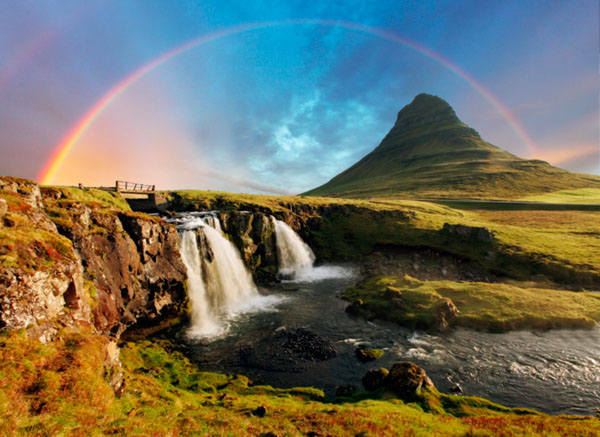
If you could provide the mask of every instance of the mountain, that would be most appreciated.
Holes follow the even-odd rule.
[[[544,161],[522,159],[483,140],[477,131],[469,127],[460,120],[447,102],[436,96],[420,93],[398,113],[396,123],[377,147],[358,162],[323,185],[303,194],[308,195],[359,198],[382,197],[518,199],[524,196],[568,189],[589,188],[600,188],[600,177],[596,176],[571,172],[554,167]]]

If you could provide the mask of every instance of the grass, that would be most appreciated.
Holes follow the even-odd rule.
[[[333,403],[325,399],[321,391],[310,388],[278,389],[267,386],[253,386],[246,377],[200,372],[179,353],[170,351],[168,346],[149,342],[129,343],[123,346],[121,354],[126,385],[120,398],[114,395],[105,378],[103,364],[106,339],[80,327],[78,332],[63,328],[57,341],[46,346],[29,338],[22,332],[0,333],[0,434],[5,435],[146,435],[150,436],[203,434],[245,436],[271,432],[277,435],[306,435],[312,432],[327,435],[380,435],[384,436],[471,435],[596,435],[600,430],[600,420],[589,418],[545,415],[526,410],[506,408],[482,399],[439,394],[436,390],[427,391],[415,402],[407,403],[383,393],[360,392],[360,396],[373,399],[353,399]],[[253,414],[260,405],[266,409],[264,417]]]
[[[540,195],[528,196],[519,200],[529,201],[555,203],[564,203],[587,204],[600,204],[600,188],[580,188],[582,189],[570,190],[565,190],[542,194]]]
[[[95,209],[109,209],[123,211],[132,211],[125,199],[119,193],[92,188],[87,188],[83,189],[72,187],[53,187],[43,187],[42,192],[46,191],[47,192],[56,191],[61,193],[61,199],[64,201],[69,201],[89,206]]]
[[[600,320],[600,294],[590,292],[574,292],[534,288],[523,288],[515,285],[499,283],[458,283],[450,281],[422,281],[406,276],[404,277],[376,277],[368,278],[344,292],[343,297],[350,302],[362,302],[357,306],[358,312],[368,317],[392,321],[408,327],[420,329],[430,329],[435,327],[439,321],[440,306],[449,300],[460,311],[451,325],[495,332],[502,332],[519,329],[584,328],[594,327]]]

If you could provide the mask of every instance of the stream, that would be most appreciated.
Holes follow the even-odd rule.
[[[457,382],[462,387],[464,395],[477,396],[511,407],[526,407],[553,414],[595,415],[600,403],[600,326],[590,330],[557,330],[545,332],[518,331],[498,334],[459,329],[445,335],[417,332],[386,322],[369,322],[346,314],[344,310],[348,303],[338,295],[358,280],[356,269],[346,265],[314,267],[312,274],[299,281],[287,281],[271,288],[259,288],[259,294],[270,297],[269,304],[259,310],[237,314],[227,321],[227,331],[219,337],[196,339],[180,334],[190,357],[203,370],[246,375],[257,384],[267,384],[282,388],[312,386],[323,390],[327,395],[334,396],[336,386],[347,383],[361,387],[361,378],[370,368],[389,367],[396,361],[411,361],[423,367],[439,390],[447,393]],[[337,357],[318,362],[311,362],[303,368],[292,371],[275,371],[243,366],[239,364],[238,351],[241,346],[251,344],[282,327],[303,328],[333,342],[337,351]],[[380,360],[363,364],[354,356],[357,344],[366,344],[386,351]]]

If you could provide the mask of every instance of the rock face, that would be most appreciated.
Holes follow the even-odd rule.
[[[462,225],[452,225],[448,223],[444,223],[442,231],[447,234],[453,235],[462,239],[469,239],[478,241],[484,243],[492,243],[494,239],[494,235],[492,231],[484,227],[473,227]]]
[[[117,339],[129,328],[148,331],[187,314],[186,271],[178,251],[178,236],[175,228],[159,219],[116,209],[112,204],[83,191],[74,193],[71,189],[40,188],[32,181],[0,177],[0,328],[11,330],[25,328],[29,336],[47,342],[59,339],[61,327],[84,327],[92,335],[102,334]],[[117,342],[102,336],[104,377],[118,396],[123,391],[124,381]]]
[[[268,282],[275,281],[277,270],[277,252],[274,226],[269,215],[258,211],[252,212],[228,211],[219,213],[219,219],[223,230],[238,248],[247,267],[254,273],[257,280],[261,282]]]
[[[0,178],[0,194],[6,206],[1,226],[11,228],[11,232],[2,234],[0,244],[0,326],[9,329],[29,328],[42,340],[48,341],[57,330],[50,321],[60,319],[63,325],[77,322],[92,323],[100,333],[118,338],[128,327],[146,328],[186,313],[185,269],[178,251],[178,237],[175,229],[161,220],[138,214],[117,211],[100,203],[76,200],[68,190],[48,188],[42,190],[33,182],[10,178]]]
[[[59,230],[71,239],[85,269],[85,277],[93,291],[97,304],[93,310],[93,323],[100,332],[117,338],[130,327],[141,328],[158,327],[166,320],[184,314],[187,300],[185,288],[186,270],[178,250],[178,235],[174,227],[160,220],[132,213],[100,210],[66,199],[49,190],[46,194],[48,201],[61,201],[60,206],[68,211],[68,225],[59,226]]]
[[[64,325],[77,321],[88,321],[90,316],[90,307],[85,295],[83,284],[83,269],[74,250],[67,240],[58,234],[56,227],[43,210],[43,203],[39,187],[33,182],[8,178],[0,178],[0,193],[4,196],[2,203],[6,206],[2,220],[2,227],[9,228],[9,232],[2,235],[0,242],[0,327],[8,329],[33,328],[32,333],[44,342],[51,340],[56,330],[47,323],[59,317]]]

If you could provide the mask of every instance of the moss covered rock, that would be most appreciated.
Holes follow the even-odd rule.
[[[379,389],[383,384],[385,379],[389,373],[388,369],[382,368],[377,369],[371,369],[364,375],[362,379],[362,383],[366,390],[373,391]]]
[[[380,349],[373,348],[369,348],[363,345],[361,345],[354,351],[358,359],[363,362],[374,361],[382,357],[384,353],[384,351]]]
[[[412,399],[421,394],[422,388],[434,388],[434,384],[427,375],[424,369],[413,363],[409,362],[398,362],[393,365],[383,382],[385,386],[396,394],[400,399]]]

